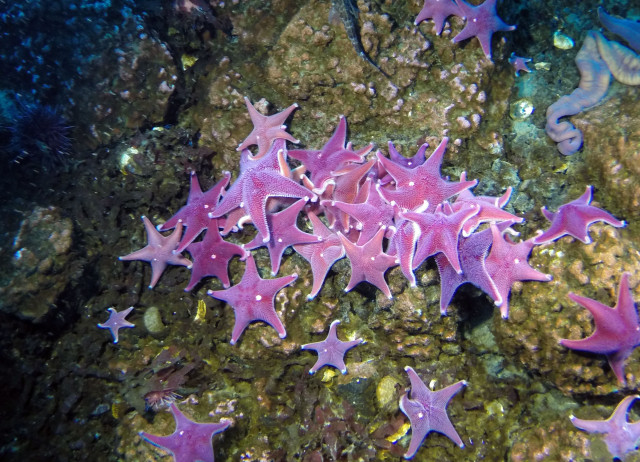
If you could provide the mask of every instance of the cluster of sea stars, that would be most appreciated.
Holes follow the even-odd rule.
[[[290,246],[310,263],[314,282],[308,299],[317,296],[332,265],[345,255],[350,261],[351,277],[345,291],[349,291],[363,281],[378,287],[389,298],[393,297],[384,276],[388,269],[398,265],[412,286],[416,285],[415,271],[428,258],[434,256],[441,278],[440,312],[444,315],[457,287],[469,281],[493,298],[503,317],[508,318],[510,290],[514,282],[526,280],[549,281],[550,277],[532,268],[527,259],[534,245],[545,244],[567,234],[589,243],[588,228],[593,221],[603,221],[617,227],[625,224],[591,204],[591,186],[580,198],[561,206],[555,214],[542,209],[552,226],[529,240],[515,242],[506,234],[516,234],[511,226],[524,220],[504,210],[511,193],[510,187],[502,197],[475,196],[470,190],[478,181],[468,181],[464,172],[458,182],[442,179],[440,169],[447,143],[446,137],[426,160],[426,143],[411,158],[403,157],[389,142],[389,159],[379,152],[371,159],[364,158],[373,148],[372,144],[356,151],[346,140],[346,119],[342,116],[333,135],[321,149],[287,150],[286,141],[295,141],[282,124],[297,105],[272,116],[261,115],[246,101],[255,129],[240,147],[240,174],[227,190],[231,174],[225,172],[221,180],[204,194],[194,174],[187,204],[156,230],[144,216],[149,245],[120,259],[151,261],[153,287],[168,264],[188,266],[192,270],[189,291],[205,276],[219,277],[225,289],[208,291],[208,295],[227,302],[235,311],[235,322],[230,341],[234,345],[250,322],[262,321],[272,326],[283,339],[287,332],[274,307],[275,294],[298,278],[297,273],[273,279],[262,279],[250,250],[265,246],[270,253],[272,276],[277,275],[285,248]],[[446,416],[446,404],[465,382],[432,393],[411,368],[407,368],[413,391],[401,399],[401,408],[411,420],[413,435],[407,457],[412,457],[429,431],[443,432],[461,446],[463,444]],[[345,373],[344,353],[363,340],[338,341],[335,320],[325,341],[302,346],[317,351],[319,358],[311,373],[328,363]],[[257,230],[254,240],[241,246],[224,241],[221,234],[233,233],[250,221]],[[241,282],[229,288],[228,263],[236,255],[247,262]],[[313,234],[301,231],[297,226],[301,213],[312,226]],[[287,158],[295,159],[300,164],[292,171]],[[184,249],[193,256],[193,263],[180,255]],[[246,147],[259,145],[255,156]],[[159,232],[175,228],[167,238]],[[204,230],[204,238],[195,241]]]

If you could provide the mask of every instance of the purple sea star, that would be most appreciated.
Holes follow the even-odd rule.
[[[340,232],[338,233],[350,261],[351,269],[351,275],[349,283],[345,290],[347,292],[354,288],[359,282],[366,281],[376,286],[384,293],[387,298],[391,299],[392,295],[388,286],[384,278],[384,274],[388,268],[396,265],[396,258],[387,254],[382,251],[382,244],[385,228],[381,227],[373,238],[369,241],[361,246],[352,242]]]
[[[636,308],[629,285],[630,274],[625,272],[622,276],[618,293],[618,299],[616,305],[612,308],[592,299],[574,294],[569,292],[569,298],[590,311],[594,317],[595,330],[589,337],[578,340],[561,339],[560,344],[568,348],[606,355],[612,369],[621,384],[625,384],[624,371],[624,363],[633,351],[640,343],[640,325]]]
[[[626,222],[618,220],[609,213],[597,207],[590,205],[592,198],[592,194],[593,190],[592,186],[587,186],[585,192],[579,198],[560,206],[557,212],[549,212],[544,206],[541,210],[545,217],[551,222],[551,226],[544,232],[536,236],[533,241],[536,245],[547,243],[555,240],[565,235],[570,235],[586,244],[592,243],[588,231],[588,227],[593,223],[599,221],[603,221],[615,227],[624,227]]]
[[[178,222],[174,230],[170,235],[165,237],[157,230],[146,216],[141,216],[147,233],[148,246],[127,255],[118,258],[122,261],[140,260],[150,262],[152,269],[152,274],[151,281],[148,287],[152,289],[156,284],[167,265],[181,265],[191,269],[192,263],[180,254],[175,252],[182,235],[182,223]]]
[[[412,368],[406,365],[405,370],[409,377],[411,384],[410,392],[403,395],[400,400],[400,409],[410,420],[412,432],[410,444],[404,458],[409,459],[415,455],[428,433],[435,431],[443,434],[455,442],[461,448],[465,446],[449,419],[446,408],[452,397],[467,385],[467,381],[461,381],[435,392],[430,390]]]
[[[258,232],[254,239],[244,246],[246,249],[251,250],[264,246],[268,249],[271,261],[272,275],[275,276],[279,270],[283,253],[290,246],[296,244],[315,243],[322,239],[317,236],[303,232],[298,228],[296,223],[298,215],[306,205],[306,200],[299,200],[278,213],[267,215],[267,222],[271,233],[268,241],[264,242],[261,234]]]
[[[274,303],[277,292],[297,279],[297,274],[273,279],[263,279],[259,276],[253,255],[249,255],[246,260],[246,268],[240,283],[225,290],[208,290],[207,295],[225,301],[235,310],[235,324],[233,329],[230,344],[235,345],[240,336],[249,324],[255,321],[263,321],[272,326],[278,333],[280,338],[286,338],[286,331],[275,310]]]
[[[320,342],[301,345],[301,350],[310,349],[315,350],[318,354],[318,359],[308,373],[313,374],[319,369],[326,365],[332,366],[340,370],[342,374],[347,374],[347,368],[344,362],[344,357],[347,351],[359,344],[363,342],[362,338],[349,341],[342,341],[337,338],[337,326],[341,322],[335,319],[330,326],[329,332],[326,339]]]
[[[184,235],[181,240],[179,246],[175,249],[176,253],[180,253],[186,249],[188,245],[192,243],[203,230],[207,229],[210,221],[208,214],[214,210],[223,192],[224,188],[228,185],[230,178],[230,172],[224,172],[223,178],[204,194],[200,186],[195,172],[191,172],[191,185],[187,203],[176,214],[163,224],[156,228],[160,231],[165,231],[174,228],[178,223],[182,223],[186,228]]]
[[[446,315],[448,306],[457,288],[464,283],[471,283],[482,290],[494,300],[497,304],[501,304],[502,298],[486,267],[486,259],[489,249],[492,244],[492,229],[485,229],[480,232],[476,232],[467,237],[463,236],[459,239],[458,252],[462,274],[456,272],[444,255],[438,254],[435,258],[440,276],[441,293],[440,302],[441,315]],[[500,232],[510,226],[514,222],[506,221],[497,225]]]
[[[462,0],[455,0],[461,11],[463,17],[466,21],[465,26],[459,34],[454,37],[453,42],[457,43],[472,37],[477,37],[484,53],[487,58],[491,61],[491,40],[494,33],[500,31],[513,31],[517,27],[508,25],[498,16],[496,10],[496,4],[497,0],[486,0],[481,4],[477,6],[473,6]]]
[[[390,140],[388,143],[389,153],[389,157],[394,163],[399,164],[405,167],[410,168],[415,168],[423,164],[426,160],[425,153],[428,143],[423,144],[424,149],[419,149],[414,156],[410,157],[405,157],[397,151],[393,143]],[[454,0],[447,0],[452,2]]]
[[[523,218],[512,214],[503,209],[508,202],[513,188],[509,187],[501,197],[483,196],[474,196],[470,190],[465,190],[460,193],[453,204],[451,204],[451,208],[455,213],[470,204],[475,204],[480,206],[480,210],[478,214],[472,217],[464,223],[462,230],[462,235],[468,237],[482,222],[496,222],[511,221],[515,223],[523,222]],[[460,177],[460,181],[466,181],[466,174],[464,171]]]
[[[385,226],[387,230],[386,237],[390,237],[394,230],[393,226],[394,210],[381,196],[371,178],[368,177],[363,188],[366,193],[366,198],[363,202],[357,203],[353,203],[337,201],[321,201],[321,205],[325,206],[328,205],[335,207],[357,220],[356,229],[361,231],[357,243],[361,245],[370,240],[376,233],[381,226]]]
[[[374,158],[363,164],[350,164],[339,171],[333,172],[334,178],[322,196],[329,198],[333,201],[349,203],[355,203],[359,194],[362,190],[360,186],[363,178],[370,172],[375,163]],[[344,231],[349,231],[349,215],[334,207],[327,207],[326,201],[324,210],[332,230],[337,226]]]
[[[395,221],[395,231],[389,242],[388,251],[390,255],[395,255],[398,263],[402,272],[409,282],[412,287],[416,287],[416,278],[415,278],[413,261],[415,253],[417,238],[420,232],[417,224],[409,220],[399,216]]]
[[[161,436],[150,434],[146,432],[139,432],[139,435],[148,442],[171,453],[175,462],[193,462],[197,461],[214,462],[214,455],[212,443],[212,436],[223,431],[230,426],[231,421],[222,421],[218,423],[201,423],[195,422],[184,415],[177,407],[175,403],[171,403],[170,410],[176,422],[176,429],[171,435],[165,436]]]
[[[201,241],[191,243],[187,248],[193,259],[191,278],[184,291],[190,291],[203,278],[209,276],[217,277],[222,283],[224,288],[228,288],[230,284],[228,272],[228,265],[230,260],[235,256],[239,256],[241,260],[245,259],[248,253],[243,247],[223,240],[218,229],[218,219],[209,219],[211,223]]]
[[[313,234],[321,238],[321,242],[294,245],[294,250],[297,252],[310,263],[313,276],[313,284],[311,293],[307,297],[308,300],[313,299],[319,292],[329,270],[334,263],[345,256],[345,250],[338,235],[330,231],[322,221],[314,213],[310,212],[307,215],[312,224],[314,230]]]
[[[534,245],[533,239],[514,243],[504,238],[504,231],[500,231],[495,223],[491,223],[490,227],[492,235],[492,244],[490,252],[485,261],[486,268],[500,296],[500,302],[496,303],[500,308],[502,318],[508,318],[509,310],[509,295],[513,284],[517,281],[531,280],[547,282],[551,280],[551,276],[540,272],[532,268],[528,262],[528,257]]]
[[[108,320],[104,323],[98,323],[97,326],[104,329],[109,329],[113,337],[113,344],[118,343],[119,339],[119,329],[124,328],[131,328],[136,326],[125,319],[133,309],[133,306],[119,312],[112,307],[108,308],[108,311],[110,311],[110,316]]]
[[[415,20],[414,24],[417,25],[421,22],[432,18],[434,22],[434,32],[439,36],[442,32],[446,20],[450,15],[462,16],[462,13],[459,7],[454,0],[425,0],[422,8]]]
[[[634,400],[639,398],[639,395],[633,395],[624,398],[618,405],[611,416],[605,420],[584,420],[571,415],[570,419],[574,426],[581,430],[591,433],[602,433],[606,435],[603,438],[612,457],[622,459],[624,455],[637,449],[640,438],[640,420],[632,423],[627,420],[627,413]]]
[[[513,51],[508,61],[513,66],[516,76],[520,76],[519,72],[526,72],[528,73],[533,71],[526,65],[533,60],[530,58],[528,58],[517,56]]]
[[[284,123],[291,113],[298,108],[298,104],[294,103],[282,112],[269,116],[265,116],[259,113],[251,103],[248,97],[244,97],[249,114],[254,126],[253,130],[241,144],[237,147],[237,151],[241,151],[252,145],[258,145],[258,153],[250,158],[256,160],[266,155],[272,146],[275,139],[287,140],[294,143],[300,142],[290,134],[285,131],[286,127]]]

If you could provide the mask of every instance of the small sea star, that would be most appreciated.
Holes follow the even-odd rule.
[[[337,325],[341,322],[335,319],[330,326],[329,332],[326,339],[320,342],[301,345],[301,349],[314,349],[318,354],[318,359],[308,373],[313,374],[322,367],[326,365],[332,366],[340,370],[342,374],[347,374],[347,368],[344,362],[344,357],[347,351],[364,341],[360,338],[349,341],[342,341],[337,338]]]
[[[112,307],[108,308],[108,311],[110,311],[110,318],[104,323],[100,323],[96,325],[100,328],[109,329],[113,337],[113,344],[118,343],[119,339],[119,329],[124,328],[131,328],[136,326],[125,319],[133,309],[133,306],[119,312]]]
[[[496,8],[496,4],[497,0],[486,0],[481,4],[477,6],[471,5],[463,0],[455,0],[459,7],[466,22],[464,27],[460,33],[454,37],[453,42],[457,43],[472,37],[477,37],[484,53],[490,61],[492,57],[491,48],[491,40],[494,33],[500,31],[513,31],[517,27],[508,25],[497,15]]]

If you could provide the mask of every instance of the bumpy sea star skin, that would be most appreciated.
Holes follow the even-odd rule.
[[[309,300],[313,299],[320,291],[330,268],[332,267],[334,263],[345,256],[345,250],[338,235],[329,230],[323,222],[312,212],[308,212],[307,215],[313,226],[313,234],[322,239],[320,242],[293,245],[293,249],[297,252],[310,263],[313,276],[313,284],[311,292],[306,298]]]
[[[244,248],[251,250],[264,246],[268,249],[271,261],[272,277],[278,273],[284,251],[289,247],[295,244],[301,244],[316,243],[320,240],[317,236],[303,232],[298,228],[296,223],[298,215],[306,205],[306,201],[299,200],[282,211],[272,214],[267,214],[267,222],[271,233],[268,241],[264,242],[262,236],[259,231],[254,239],[248,243],[244,245]]]
[[[283,170],[288,168],[286,164],[286,149],[284,140],[277,140],[266,155],[258,159],[253,160],[247,150],[243,151],[240,176],[236,179],[214,211],[208,215],[212,218],[217,218],[241,208],[261,234],[264,242],[268,242],[270,238],[270,232],[267,220],[267,200],[271,198],[302,198],[313,201],[318,200],[316,195],[284,174]]]
[[[253,130],[241,144],[237,147],[237,151],[241,151],[252,145],[258,145],[258,152],[251,158],[257,160],[267,154],[276,139],[283,139],[295,143],[299,143],[299,141],[286,131],[286,127],[284,123],[293,111],[298,108],[298,104],[293,104],[283,111],[279,113],[269,116],[265,116],[259,113],[251,103],[248,97],[244,98],[250,116],[254,126]]]
[[[352,242],[340,232],[338,233],[350,262],[351,268],[351,275],[349,283],[345,289],[348,292],[361,282],[366,281],[376,286],[384,293],[387,298],[392,299],[392,294],[384,278],[385,272],[391,267],[396,265],[396,258],[383,252],[382,247],[382,243],[385,230],[382,226],[373,238],[369,241],[361,246]]]
[[[226,172],[223,173],[223,178],[205,193],[202,191],[196,174],[192,171],[191,176],[191,185],[187,203],[173,216],[163,224],[156,227],[160,231],[164,231],[175,228],[178,223],[181,223],[186,229],[185,233],[176,249],[177,254],[183,252],[198,236],[203,230],[207,229],[211,220],[207,214],[215,209],[230,179],[230,173]]]
[[[425,204],[429,205],[431,211],[436,209],[437,205],[454,195],[477,184],[476,180],[471,181],[451,182],[442,178],[440,170],[447,144],[449,139],[445,136],[439,145],[424,163],[414,168],[408,168],[394,162],[378,153],[377,158],[387,172],[395,181],[394,189],[379,188],[381,195],[392,205],[396,206],[402,211],[418,211],[425,210]],[[421,145],[420,150],[426,149],[427,145]]]
[[[509,314],[509,295],[513,284],[518,281],[532,280],[536,281],[547,282],[551,280],[551,276],[540,272],[531,267],[528,262],[528,257],[535,245],[534,240],[530,239],[516,243],[504,237],[504,231],[500,231],[495,223],[491,223],[490,227],[492,234],[492,246],[485,262],[487,270],[500,296],[500,301],[495,304],[500,307],[501,316],[506,319]]]
[[[224,288],[228,288],[230,284],[228,272],[228,266],[231,259],[236,255],[243,261],[250,253],[239,245],[229,242],[224,241],[221,236],[218,227],[218,219],[209,219],[210,223],[202,241],[193,242],[187,247],[187,251],[191,254],[193,261],[191,270],[191,278],[184,291],[190,291],[204,278],[210,276],[218,278],[221,282]]]

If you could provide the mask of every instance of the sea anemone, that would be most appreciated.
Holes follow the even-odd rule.
[[[71,151],[70,125],[59,113],[58,109],[51,106],[19,102],[12,122],[8,128],[11,133],[10,150],[14,155],[14,162],[20,162],[30,159],[38,161],[45,168],[52,168],[66,163],[68,156]]]
[[[161,408],[168,407],[174,402],[178,399],[182,398],[182,396],[176,393],[174,389],[168,388],[170,389],[166,389],[154,390],[149,392],[144,395],[145,404],[146,409],[150,409],[157,410]]]

